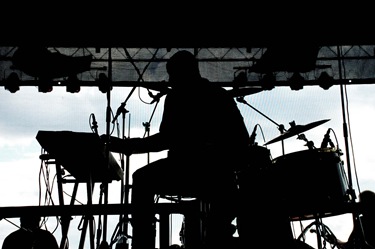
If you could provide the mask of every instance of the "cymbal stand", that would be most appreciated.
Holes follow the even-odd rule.
[[[124,155],[122,155],[121,158],[121,166],[123,170],[125,173],[125,183],[123,179],[121,181],[121,203],[125,203],[125,205],[129,204],[129,194],[131,186],[130,187],[129,180],[130,159],[130,155],[126,155],[126,162],[124,165]],[[120,234],[122,231],[122,235],[126,238],[128,238],[128,228],[129,220],[127,212],[126,215],[127,216],[124,220],[123,215],[124,214],[120,214],[119,221],[123,223],[120,229]],[[125,108],[122,114],[122,129],[123,139],[125,139],[125,116],[128,111]],[[130,137],[130,128],[128,131],[128,137]],[[125,240],[126,248],[128,248],[128,244]],[[130,123],[130,119],[129,117],[129,121]]]
[[[112,87],[109,85],[112,81],[112,57],[111,48],[109,48],[108,59],[108,88],[106,94],[107,98],[106,121],[106,136],[109,141],[111,132],[111,123],[115,123],[119,115],[123,113],[123,124],[125,121],[125,114],[127,111],[125,108],[126,103],[137,87],[138,86],[134,86],[128,95],[124,102],[122,102],[117,111],[115,116],[111,122],[111,104],[110,106],[111,100],[111,91]],[[127,192],[128,186],[128,174],[129,160],[127,155],[127,167],[125,171],[126,176],[125,189],[125,200],[128,204],[128,196]],[[107,232],[107,215],[105,215],[103,219],[104,219],[103,232],[103,242],[107,241],[106,240]],[[105,204],[108,204],[108,183],[105,183],[104,187],[103,187],[105,195]],[[106,147],[105,156],[106,154],[106,161],[109,168],[109,154],[110,152],[108,147]],[[123,159],[120,165],[124,171]],[[121,188],[121,200],[122,201],[123,190]],[[123,189],[124,184],[122,179],[121,186]],[[129,222],[127,218],[125,222]],[[127,224],[123,227],[127,228]],[[105,141],[108,145],[108,141]],[[120,221],[122,220],[120,216]]]

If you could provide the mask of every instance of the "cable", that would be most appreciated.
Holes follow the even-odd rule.
[[[257,125],[261,131],[262,137],[264,142],[266,142],[265,138],[264,133],[260,124],[257,124]]]
[[[152,57],[149,62],[143,69],[143,70],[141,73],[140,71],[134,62],[134,61],[128,51],[126,47],[123,48],[126,55],[129,59],[130,62],[133,66],[138,75],[139,76],[137,81],[139,82],[143,82],[143,76],[146,71],[148,68],[148,67],[155,58],[157,53],[158,53],[159,49],[157,48],[155,52],[152,55]],[[140,100],[144,103],[148,104],[152,104],[144,101],[143,100],[140,96],[140,91],[138,91],[138,95]],[[148,90],[147,88],[148,92],[150,92],[149,89]]]
[[[54,204],[52,197],[52,191],[53,189],[50,184],[49,176],[50,172],[49,171],[48,164],[45,164],[44,161],[46,160],[41,160],[41,164],[39,172],[39,205],[41,205],[41,191],[42,193],[41,180],[43,179],[45,184],[46,192],[44,196],[44,203],[45,205],[49,205],[51,202],[53,206]],[[42,152],[43,153],[44,153],[43,149]]]
[[[350,140],[350,144],[352,153],[352,157],[354,172],[355,177],[357,185],[358,191],[360,194],[361,190],[359,183],[358,174],[356,164],[354,149],[353,141],[352,137],[350,121],[350,118],[348,106],[349,100],[348,101],[347,90],[346,85],[344,85],[345,98],[347,103],[346,108],[347,117],[348,121],[348,132]]]
[[[91,129],[93,133],[98,134],[98,127],[96,119],[94,113],[91,113],[89,117],[89,123],[90,129]]]
[[[335,132],[332,128],[331,131],[334,135],[336,143],[336,147],[338,151],[339,149],[339,144],[336,133]]]
[[[78,202],[79,204],[84,205],[84,203],[80,201],[75,198],[74,201],[74,202]],[[63,191],[63,193],[71,198],[72,198],[72,195],[71,195],[65,191]]]
[[[4,220],[13,225],[19,229],[21,228],[21,227],[13,222],[6,218],[3,218]]]

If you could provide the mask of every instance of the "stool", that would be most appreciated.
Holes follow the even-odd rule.
[[[169,248],[170,238],[169,239],[170,229],[169,230],[170,225],[169,218],[171,214],[181,214],[185,217],[180,232],[180,237],[184,248],[201,248],[205,241],[206,225],[206,217],[209,210],[209,203],[201,199],[197,198],[177,196],[159,195],[159,198],[170,200],[172,203],[157,203],[159,207],[156,212],[159,214],[159,226],[160,230],[159,234],[160,242],[160,249],[165,249]]]

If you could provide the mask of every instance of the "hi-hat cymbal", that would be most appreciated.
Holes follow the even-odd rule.
[[[330,120],[331,119],[324,119],[326,120],[322,120],[313,122],[306,125],[295,125],[290,128],[284,133],[277,137],[271,140],[264,144],[264,145],[268,145],[278,141],[280,141],[290,137],[294,136],[318,126]]]

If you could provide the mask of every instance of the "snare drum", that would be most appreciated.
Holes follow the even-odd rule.
[[[243,191],[246,196],[247,191],[253,191],[253,188],[259,189],[261,187],[257,186],[261,183],[264,183],[263,177],[267,174],[268,176],[268,170],[273,166],[271,156],[270,150],[268,148],[256,145],[248,147],[247,162],[246,167],[239,170],[237,174],[239,186]]]
[[[347,196],[348,184],[347,179],[343,165],[343,161],[340,158],[340,152],[331,150],[314,149],[295,152],[278,157],[273,160],[273,169],[277,177],[278,191],[282,197],[282,201],[285,201],[290,211],[292,219],[306,219],[315,217],[316,215],[323,216],[331,215],[335,213],[335,207],[348,201]]]

